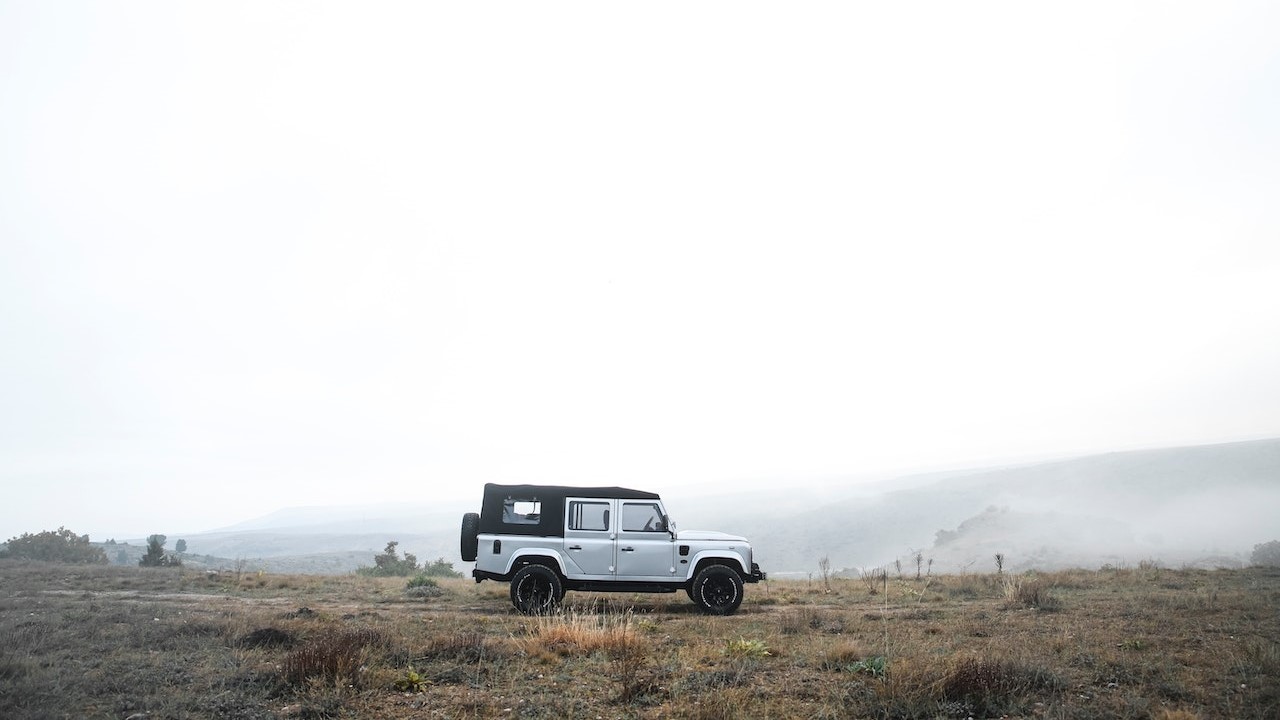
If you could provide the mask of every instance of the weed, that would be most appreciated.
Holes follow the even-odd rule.
[[[726,642],[725,655],[734,658],[758,658],[767,657],[772,654],[769,650],[765,642],[760,640],[740,638],[736,640],[730,640]]]
[[[653,694],[659,690],[661,673],[655,673],[651,671],[648,645],[635,635],[629,635],[621,642],[615,642],[606,649],[613,670],[614,676],[620,687],[619,700],[630,701]]]
[[[415,693],[423,691],[429,682],[411,666],[410,666],[401,677],[394,681],[393,686],[396,690],[403,692],[411,692]]]
[[[882,591],[887,584],[887,571],[882,568],[873,568],[869,570],[863,568],[859,568],[860,578],[867,590],[868,594],[873,596]]]
[[[845,669],[848,672],[866,674],[878,678],[884,678],[888,670],[888,662],[886,658],[882,656],[876,656],[870,658],[859,660],[848,665]]]

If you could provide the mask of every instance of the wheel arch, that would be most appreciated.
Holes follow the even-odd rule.
[[[689,583],[706,567],[710,565],[724,565],[736,571],[740,577],[745,576],[748,571],[743,567],[741,558],[733,553],[726,553],[712,550],[698,553],[692,563],[692,569],[689,573],[687,579]]]
[[[527,565],[540,565],[547,566],[559,575],[563,582],[566,578],[566,571],[563,561],[558,554],[549,553],[545,550],[530,548],[516,551],[511,558],[506,569],[505,575],[509,577],[513,575],[521,568]]]

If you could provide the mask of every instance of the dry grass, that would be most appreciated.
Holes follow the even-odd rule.
[[[87,568],[0,562],[0,717],[301,718],[415,717],[610,718],[905,718],[972,717],[1268,718],[1280,715],[1280,571],[1258,569],[1214,572],[1147,567],[1010,576],[976,575],[891,579],[873,594],[857,579],[831,578],[829,588],[775,581],[751,589],[740,613],[723,619],[700,615],[680,596],[570,594],[564,613],[532,619],[511,612],[504,585],[442,581],[443,596],[423,600],[405,595],[403,579],[220,574],[216,577],[183,569]]]

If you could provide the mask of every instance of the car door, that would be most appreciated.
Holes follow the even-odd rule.
[[[565,558],[574,566],[567,568],[569,576],[593,579],[614,579],[616,563],[616,541],[615,528],[617,513],[615,500],[592,498],[567,498],[564,538]]]
[[[669,580],[675,575],[675,543],[666,526],[666,516],[661,504],[650,500],[635,501],[621,500],[620,505],[616,560],[618,580]]]

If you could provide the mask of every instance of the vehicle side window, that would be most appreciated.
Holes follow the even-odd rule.
[[[525,500],[508,498],[504,501],[503,510],[503,523],[508,524],[531,525],[539,524],[541,515],[540,501],[534,500]]]
[[[665,532],[666,528],[658,505],[645,503],[624,503],[622,511],[622,530],[632,532]]]
[[[609,530],[609,503],[572,501],[569,504],[569,511],[568,530],[604,531]]]

